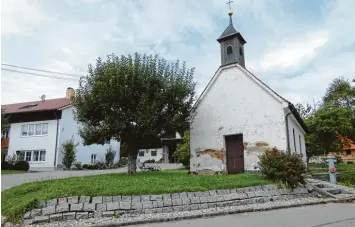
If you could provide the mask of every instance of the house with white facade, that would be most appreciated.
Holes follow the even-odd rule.
[[[259,155],[271,148],[275,147],[286,152],[302,154],[306,163],[306,155],[305,136],[307,129],[305,124],[292,103],[282,97],[254,75],[245,67],[245,59],[244,46],[246,42],[242,35],[234,28],[232,20],[233,12],[229,11],[229,25],[223,33],[217,40],[220,44],[221,56],[221,64],[194,106],[195,113],[190,126],[190,144],[191,154],[190,171],[199,173],[210,172],[226,172],[230,174],[256,170],[258,167]]]
[[[19,155],[21,159],[28,161],[30,164],[30,170],[53,170],[63,168],[62,162],[63,156],[61,146],[67,140],[74,138],[74,142],[78,143],[77,150],[77,161],[83,164],[92,164],[96,162],[105,160],[105,153],[109,147],[116,151],[115,161],[119,161],[119,156],[120,143],[115,140],[107,141],[104,145],[96,144],[84,146],[81,138],[78,133],[79,128],[79,124],[74,118],[74,109],[70,100],[75,92],[73,88],[67,88],[65,98],[52,99],[35,101],[31,102],[2,105],[2,109],[4,109],[9,118],[10,126],[8,133],[8,139],[7,156],[15,153]]]

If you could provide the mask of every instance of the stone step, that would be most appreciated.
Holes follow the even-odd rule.
[[[321,188],[324,190],[334,195],[341,194],[342,192],[342,190],[341,189],[333,188]]]

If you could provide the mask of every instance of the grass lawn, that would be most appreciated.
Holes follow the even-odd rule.
[[[24,173],[24,171],[18,170],[1,170],[1,175],[8,174],[13,174]]]
[[[308,165],[308,169],[309,169],[311,173],[327,173],[328,171],[328,163],[309,163]],[[335,166],[337,170],[337,172],[341,173],[349,171],[355,170],[355,164],[351,164],[339,163],[340,164],[335,163]]]
[[[273,182],[265,180],[260,174],[249,174],[209,176],[187,175],[187,170],[170,170],[168,171],[145,173],[140,172],[135,176],[128,176],[125,174],[111,174],[81,177],[77,177],[55,180],[28,183],[6,190],[2,192],[1,210],[3,215],[13,221],[18,220],[23,213],[34,208],[39,200],[46,200],[63,197],[84,195],[93,196],[130,195],[156,194],[189,191],[203,191],[215,189],[222,189],[237,188],[269,184]]]
[[[335,163],[335,167],[338,173],[341,173],[342,175],[341,179],[339,180],[339,184],[341,184],[348,187],[355,187],[355,164],[350,164],[338,163],[340,164]],[[309,170],[311,174],[322,173],[328,173],[328,164],[326,163],[310,163],[308,167]]]

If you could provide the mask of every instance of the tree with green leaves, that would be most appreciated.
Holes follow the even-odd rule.
[[[306,119],[306,124],[309,129],[311,133],[307,134],[306,141],[309,145],[309,149],[312,156],[317,155],[326,155],[330,152],[335,152],[340,150],[344,144],[341,138],[342,135],[346,135],[353,129],[352,120],[353,115],[352,111],[344,107],[340,107],[329,105],[323,105],[314,115]]]
[[[62,162],[64,166],[68,169],[70,169],[73,164],[75,163],[76,159],[76,152],[77,152],[76,148],[79,144],[80,143],[75,143],[74,138],[73,136],[72,138],[68,140],[63,142],[61,146],[62,146],[62,150],[61,151],[63,154],[63,158]]]
[[[5,109],[1,109],[1,130],[3,130],[6,125],[9,124],[8,117],[7,115],[6,117],[6,114]]]
[[[194,68],[188,69],[185,63],[180,64],[179,59],[174,63],[169,63],[164,59],[151,55],[142,55],[137,53],[132,55],[118,57],[113,54],[108,56],[106,60],[98,59],[95,66],[89,65],[88,73],[86,77],[81,78],[74,102],[76,109],[76,118],[81,124],[79,132],[85,144],[103,144],[106,139],[115,139],[125,143],[128,155],[128,174],[134,175],[136,171],[136,160],[139,149],[144,148],[154,139],[162,137],[172,137],[177,132],[181,133],[189,128],[190,114],[195,94],[195,84],[193,80]]]
[[[351,110],[353,113],[351,120],[352,122],[353,128],[350,132],[342,136],[345,136],[355,141],[355,86],[351,84],[352,83],[348,80],[344,78],[335,78],[331,83],[328,88],[324,97],[323,98],[323,103],[339,107],[343,107]]]
[[[349,80],[348,80],[344,78],[335,78],[331,83],[327,89],[325,96],[323,98],[323,102],[329,104],[340,107],[340,106],[343,107],[351,109],[355,111],[355,86],[352,86],[352,85]]]
[[[189,169],[190,165],[190,135],[189,131],[186,131],[184,134],[182,143],[177,145],[177,148],[175,152],[174,151],[174,156],[176,157],[178,162],[183,164],[185,168]]]

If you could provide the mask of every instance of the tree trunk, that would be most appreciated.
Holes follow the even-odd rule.
[[[136,173],[136,169],[137,167],[136,163],[136,159],[137,159],[135,155],[130,152],[128,155],[128,175],[135,175]]]

